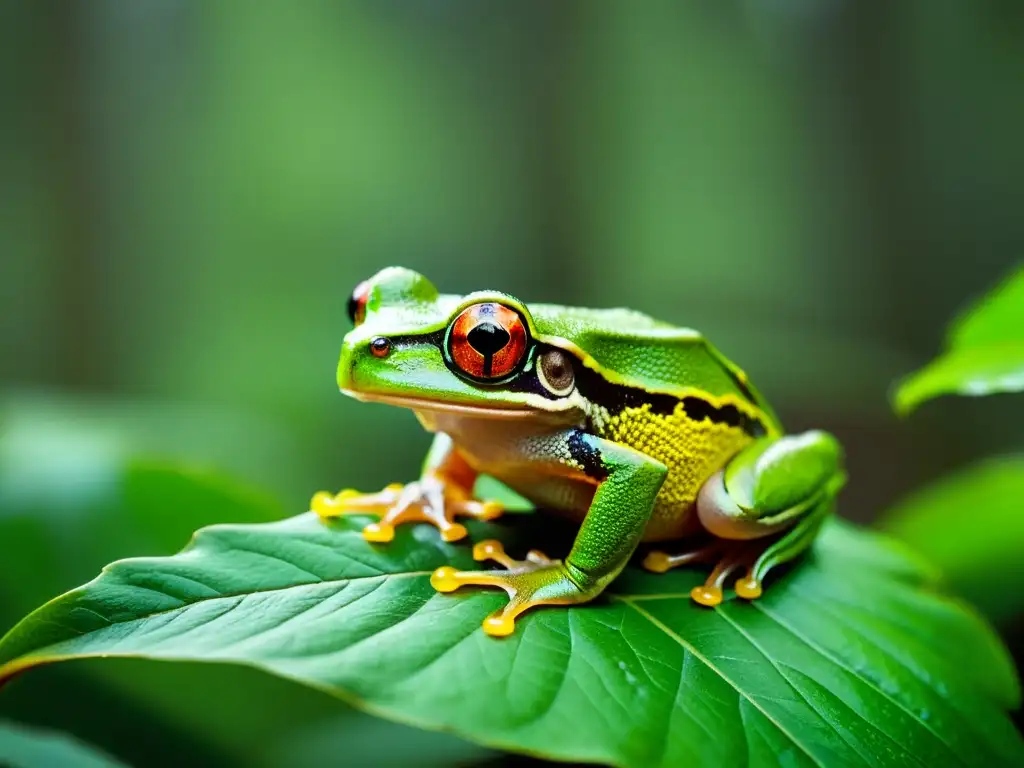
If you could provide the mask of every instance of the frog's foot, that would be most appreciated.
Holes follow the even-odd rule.
[[[531,550],[523,561],[514,560],[506,554],[500,542],[492,540],[477,543],[473,549],[473,558],[478,561],[493,560],[505,567],[507,571],[458,571],[448,566],[439,568],[431,575],[431,584],[439,592],[451,592],[464,585],[495,586],[504,589],[510,598],[507,605],[486,618],[482,625],[485,632],[493,636],[506,636],[514,632],[515,618],[531,607],[542,605],[563,605],[586,602],[600,593],[600,587],[590,590],[581,587],[570,577],[569,572],[561,561],[553,560],[536,550]]]
[[[738,596],[750,599],[759,597],[761,593],[761,581],[752,581],[752,566],[759,552],[747,546],[740,546],[727,551],[718,562],[702,586],[694,587],[691,591],[691,598],[699,604],[710,607],[718,606],[723,601],[723,586],[730,575],[743,566],[748,567],[747,576],[738,580],[735,587]]]
[[[759,597],[762,591],[760,579],[753,567],[760,548],[746,543],[737,544],[720,540],[700,548],[676,555],[672,555],[659,551],[649,552],[642,565],[649,571],[663,573],[673,568],[687,564],[717,560],[717,564],[703,585],[694,588],[691,592],[692,600],[706,606],[715,606],[723,601],[723,586],[730,575],[739,568],[747,566],[747,575],[736,582],[735,589],[738,596],[748,599]]]
[[[688,564],[712,561],[720,553],[721,549],[719,542],[715,542],[703,547],[675,555],[670,554],[663,551],[651,551],[644,559],[642,565],[646,570],[657,573],[664,573],[674,568]]]
[[[745,561],[748,566],[746,575],[738,580],[734,586],[737,596],[749,600],[755,599],[761,596],[763,591],[763,580],[773,568],[794,559],[810,547],[823,522],[832,511],[832,504],[830,500],[826,500],[786,532],[770,539],[762,546],[749,550]],[[747,546],[754,546],[753,541]]]
[[[651,552],[644,561],[644,566],[649,570],[661,573],[680,565],[707,560],[717,559],[717,564],[704,584],[691,590],[691,598],[702,605],[715,606],[723,601],[723,586],[730,575],[740,568],[746,568],[746,573],[734,583],[736,596],[748,600],[756,599],[762,596],[764,579],[773,568],[794,559],[810,547],[822,523],[834,511],[831,497],[826,497],[788,528],[774,534],[757,539],[739,540],[719,539],[700,549],[678,555],[670,555],[663,552]]]
[[[495,501],[482,502],[471,498],[468,492],[446,481],[441,475],[428,475],[421,480],[404,486],[397,484],[390,485],[378,493],[361,494],[353,490],[345,490],[336,495],[320,492],[313,496],[310,508],[324,520],[347,515],[377,515],[380,521],[364,526],[363,535],[367,541],[380,543],[392,541],[396,525],[413,522],[427,522],[438,528],[443,540],[451,542],[465,538],[468,530],[454,519],[458,516],[468,517],[479,520],[491,520],[501,515],[503,507]]]

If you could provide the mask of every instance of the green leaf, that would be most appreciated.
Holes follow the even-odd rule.
[[[91,583],[52,601],[24,619],[0,643],[0,679],[43,663],[106,655],[248,664],[326,691],[371,712],[431,729],[442,729],[493,746],[573,760],[636,766],[695,764],[889,765],[1024,764],[1024,744],[1005,713],[1021,696],[1012,664],[993,634],[974,613],[934,592],[932,573],[893,542],[837,522],[826,527],[810,558],[773,581],[762,600],[749,604],[732,599],[713,611],[692,604],[687,593],[704,575],[691,569],[658,576],[629,568],[600,601],[575,608],[536,610],[522,620],[515,635],[502,641],[482,634],[479,622],[506,598],[485,589],[449,596],[434,593],[427,576],[441,563],[473,568],[468,546],[445,545],[428,526],[405,528],[389,546],[370,545],[359,536],[362,521],[350,518],[328,528],[308,513],[276,524],[215,526],[198,532],[191,545],[177,556],[116,561]],[[498,535],[514,553],[528,546],[517,539],[540,515],[517,520],[515,526],[475,526],[473,535]]]
[[[1020,269],[959,319],[949,329],[945,353],[922,369],[903,380],[896,389],[894,399],[897,412],[904,416],[923,402],[941,395],[953,393],[970,396],[978,396],[1024,390],[1024,269]]]
[[[185,406],[114,403],[24,395],[0,398],[0,634],[40,603],[91,578],[107,561],[132,554],[170,554],[179,549],[197,527],[217,521],[262,522],[281,518],[281,505],[268,495],[200,467],[220,462],[234,468],[239,474],[264,478],[279,459],[273,436],[257,422]],[[357,765],[384,765],[362,715],[319,691],[237,666],[167,665],[127,662],[75,665],[62,675],[48,676],[43,686],[17,685],[0,697],[0,711],[73,730],[100,745],[121,744],[123,706],[148,724],[144,738],[159,732],[166,741],[154,746],[166,760],[222,765],[226,760],[251,766],[331,764],[341,749]],[[420,751],[438,765],[485,759],[489,752],[444,734],[430,734],[378,721],[374,733],[392,729],[383,739],[401,743],[405,752],[393,750],[387,761]],[[90,708],[99,699],[106,715],[97,721]],[[487,497],[500,492],[491,484],[480,488]],[[80,696],[83,689],[93,692],[91,704]],[[193,457],[185,466],[173,456]],[[202,428],[212,431],[201,446]]]
[[[985,461],[942,479],[910,496],[890,510],[880,521],[881,527],[903,540],[928,557],[940,569],[950,585],[993,618],[1002,619],[1024,610],[1024,506],[1024,455]]]
[[[41,729],[31,728],[0,720],[0,765],[16,768],[53,768],[57,766],[64,768],[115,768],[124,767],[122,763],[66,735]]]

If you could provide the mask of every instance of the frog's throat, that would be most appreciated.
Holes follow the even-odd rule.
[[[422,398],[360,392],[348,389],[341,389],[342,393],[361,401],[387,404],[427,413],[447,413],[463,415],[483,419],[536,421],[544,419],[560,421],[565,419],[565,415],[558,412],[549,412],[525,406],[521,408],[496,408],[443,402]]]

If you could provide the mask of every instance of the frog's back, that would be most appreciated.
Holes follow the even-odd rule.
[[[750,383],[745,373],[720,353],[698,331],[674,326],[629,309],[598,309],[570,308],[547,305],[532,305],[531,310],[538,332],[543,337],[567,341],[586,364],[612,382],[652,393],[683,396],[689,393],[704,393],[745,403],[761,413],[769,431],[777,430],[779,422],[767,402]]]
[[[569,310],[545,306],[531,308],[540,336],[564,342],[587,364],[578,380],[578,389],[588,402],[589,430],[598,436],[634,448],[665,464],[670,469],[645,536],[648,541],[674,538],[690,532],[695,522],[694,503],[701,486],[739,451],[759,436],[778,433],[781,429],[773,412],[742,372],[695,331],[674,327],[632,310]]]

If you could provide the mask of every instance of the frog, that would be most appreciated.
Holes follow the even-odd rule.
[[[481,475],[496,479],[546,513],[557,514],[577,526],[571,550],[560,560],[534,549],[514,560],[496,538],[477,542],[471,550],[475,562],[494,561],[499,568],[462,571],[446,564],[433,571],[429,582],[441,594],[469,586],[497,588],[507,592],[508,602],[483,620],[483,631],[497,637],[513,634],[517,618],[532,607],[580,605],[598,597],[643,546],[642,567],[657,574],[691,564],[711,564],[710,575],[688,595],[697,605],[713,608],[725,600],[729,577],[738,574],[732,588],[738,599],[760,598],[768,572],[805,552],[830,514],[846,479],[842,445],[822,429],[786,434],[776,413],[744,373],[695,330],[672,325],[629,308],[591,309],[525,302],[500,291],[479,291],[464,296],[441,293],[424,275],[401,267],[387,267],[357,286],[346,303],[352,327],[344,336],[336,374],[340,392],[358,400],[407,408],[434,437],[419,480],[364,494],[352,489],[315,494],[310,508],[325,521],[349,515],[371,516],[361,535],[382,547],[395,538],[396,526],[427,522],[446,543],[467,538],[466,520],[493,521],[506,510],[498,502],[475,497],[474,490]]]

